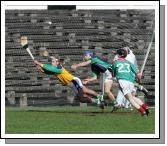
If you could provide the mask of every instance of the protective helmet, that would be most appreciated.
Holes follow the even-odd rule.
[[[88,51],[84,51],[84,56],[87,56],[88,55],[92,57],[95,55],[94,52],[87,50]]]
[[[127,51],[127,54],[131,53],[130,52],[130,48],[128,47],[125,47],[121,48]]]
[[[117,54],[124,58],[126,58],[127,54],[127,51],[125,49],[121,48],[117,50]]]

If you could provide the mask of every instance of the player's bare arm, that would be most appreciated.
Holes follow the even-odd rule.
[[[139,83],[140,83],[142,74],[141,75],[141,71],[139,71],[136,75],[136,82]]]
[[[34,64],[39,65],[37,66],[42,66],[42,63],[38,62],[40,61],[34,60]]]
[[[75,70],[79,67],[83,67],[88,65],[92,62],[89,60],[87,61],[85,61],[78,64],[74,64],[70,67],[74,70]]]
[[[41,65],[43,64],[41,63],[36,60],[34,60],[33,63],[35,64],[38,71],[43,73],[43,70]]]
[[[86,79],[83,80],[83,84],[86,84],[93,81],[97,80],[97,76],[94,76],[94,77]]]

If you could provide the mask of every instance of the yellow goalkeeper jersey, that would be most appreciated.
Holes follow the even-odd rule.
[[[41,66],[44,73],[47,74],[52,74],[56,76],[61,83],[63,85],[67,85],[71,82],[74,77],[72,74],[71,74],[64,68],[60,65],[57,67],[53,66],[49,64],[42,64]]]
[[[58,79],[62,84],[63,85],[67,85],[71,82],[74,77],[73,75],[69,73],[66,69],[62,68],[62,72],[60,74],[56,74],[56,76]]]

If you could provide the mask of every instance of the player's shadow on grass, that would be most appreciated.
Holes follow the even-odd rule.
[[[42,112],[46,113],[44,112],[48,113],[46,112],[51,113],[67,113],[65,114],[74,113],[76,114],[77,112],[78,114],[82,113],[86,113],[99,114],[103,112],[99,111],[54,111],[50,110],[52,111],[46,110],[47,111],[41,110],[28,110],[25,112]],[[108,113],[110,112],[105,112]]]
[[[95,116],[101,114],[108,114],[109,112],[102,113],[101,111],[92,111],[94,112],[90,111],[91,112],[87,111],[48,111],[34,110],[29,110],[26,112],[40,112],[47,113],[51,113],[56,114],[54,113],[59,114],[80,114],[84,116]]]
[[[51,113],[56,114],[54,113],[61,114],[82,114],[86,116],[94,116],[102,114],[109,114],[113,115],[117,114],[122,115],[131,114],[129,113],[134,114],[132,113],[136,114],[136,113],[129,111],[121,111],[117,112],[116,110],[116,112],[106,111],[99,111],[101,110],[97,111],[63,111],[49,110],[51,111],[47,110],[43,111],[45,110],[28,110],[25,112],[34,112],[47,113]]]

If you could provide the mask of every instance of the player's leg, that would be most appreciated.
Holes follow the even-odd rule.
[[[140,99],[136,97],[132,94],[133,98],[135,101],[136,102],[140,105],[143,105],[144,104]]]
[[[106,95],[107,95],[112,102],[113,106],[114,105],[117,103],[113,94],[111,91],[112,86],[113,82],[113,80],[110,80],[106,79],[104,83],[104,91]]]
[[[112,86],[113,82],[111,72],[109,70],[105,70],[107,71],[103,74],[104,86],[104,92],[109,98],[112,102],[113,106],[114,105],[117,103],[113,94],[111,91]]]
[[[79,88],[78,90],[77,97],[78,97],[80,102],[85,103],[93,103],[92,99],[90,97],[86,96],[84,96],[84,92],[83,92],[82,88]]]
[[[133,83],[130,82],[125,80],[119,80],[119,83],[123,93],[125,96],[129,101],[132,105],[133,106],[143,115],[147,114],[146,113],[143,107],[140,106],[134,99],[132,94],[134,87]]]
[[[75,81],[78,85],[76,86],[80,86],[78,87],[82,88],[84,94],[89,94],[95,97],[96,98],[100,98],[100,95],[96,92],[93,90],[88,88],[83,85],[81,80],[77,77],[74,77],[73,81],[74,79]]]
[[[144,109],[136,102],[135,101],[133,98],[132,94],[131,93],[127,93],[125,96],[130,102],[132,105],[134,107],[143,115],[147,114],[146,113]]]
[[[131,106],[130,103],[125,97],[122,91],[120,90],[122,89],[119,89],[117,95],[116,100],[117,104],[113,107],[112,112],[116,111],[120,108],[125,108],[123,107],[128,108]],[[120,84],[116,85],[119,86],[119,85]]]
[[[131,111],[132,109],[133,111],[132,106],[129,101],[125,98],[124,103],[125,101],[125,108],[131,108]],[[132,86],[133,90],[132,95],[133,97],[136,96],[136,89],[137,91],[136,87]]]
[[[125,98],[124,100],[123,98],[124,108],[129,108],[129,106],[130,102]]]
[[[134,99],[139,105],[145,109],[146,113],[147,117],[148,116],[150,112],[149,113],[149,108],[147,104],[143,103],[140,99],[135,96],[136,94],[136,90],[138,89],[144,93],[146,97],[147,95],[148,97],[148,91],[142,86],[141,85],[137,86],[135,85],[139,85],[136,83],[133,85],[135,86],[133,94],[132,94],[134,98]],[[140,86],[140,90],[139,88]]]
[[[85,94],[89,94],[95,96],[96,97],[98,95],[95,91],[84,86],[82,86],[83,91]]]
[[[127,93],[125,96],[135,108],[139,109],[140,107],[140,105],[138,103],[137,104],[133,98],[132,94],[131,93]]]
[[[85,103],[95,103],[102,109],[104,109],[104,105],[101,103],[100,98],[92,98],[88,96],[88,95],[83,92],[83,88],[85,87],[78,89],[78,91],[77,95],[79,98],[80,102]]]
[[[142,100],[136,97],[136,90],[137,90],[135,85],[134,84],[135,88],[133,87],[134,88],[132,94],[133,98],[135,101],[136,102],[145,110],[147,116],[148,116],[150,112],[149,113],[149,108],[147,104],[146,106],[145,102],[144,104]]]
[[[102,96],[101,98],[101,95],[96,92],[95,91],[84,86],[82,86],[82,89],[85,95],[86,93],[88,96],[88,94],[93,96],[96,100],[98,104],[100,104]]]
[[[73,81],[68,85],[79,99],[80,102],[87,103],[92,103],[92,101],[90,97],[84,97],[84,94],[82,89],[75,80],[71,80]]]
[[[112,85],[113,81],[111,80],[106,80],[104,84],[104,91],[107,96],[108,96],[111,101],[115,100],[115,98],[111,91],[110,92]]]
[[[124,104],[125,100],[123,99],[125,99],[124,95],[120,89],[119,88],[116,99],[118,107],[124,107],[125,106],[125,102]]]
[[[136,103],[137,102],[140,106],[144,105],[143,101],[135,96],[136,95],[135,92],[132,92],[132,95]]]
[[[88,96],[84,96],[84,92],[83,92],[82,88],[81,88],[77,85],[78,84],[73,82],[70,86],[70,87],[78,98],[80,102],[85,103],[94,103],[95,102],[92,98]]]
[[[144,103],[138,98],[134,96],[133,97],[133,98],[137,104],[138,102],[138,104],[146,111],[147,117],[149,113],[149,109],[148,105],[147,105]]]
[[[132,109],[132,106],[129,101],[129,99],[128,101],[125,97],[124,100],[124,102],[123,100],[125,107],[126,108],[127,108],[131,107]],[[134,90],[131,92],[131,93],[133,97],[136,95],[136,87],[135,89],[133,84],[132,87],[129,88]]]
[[[81,102],[94,103],[98,104],[99,106],[100,104],[100,108],[104,109],[104,107],[105,106],[101,105],[100,97],[101,99],[100,95],[99,95],[94,91],[90,89],[86,88],[88,87],[83,86],[82,82],[81,81],[78,77],[74,77],[72,83],[73,81],[74,88],[77,89],[78,93],[77,91],[77,96],[78,96]],[[95,99],[88,96],[87,94],[89,94],[95,97]],[[85,95],[86,93],[86,97]]]

